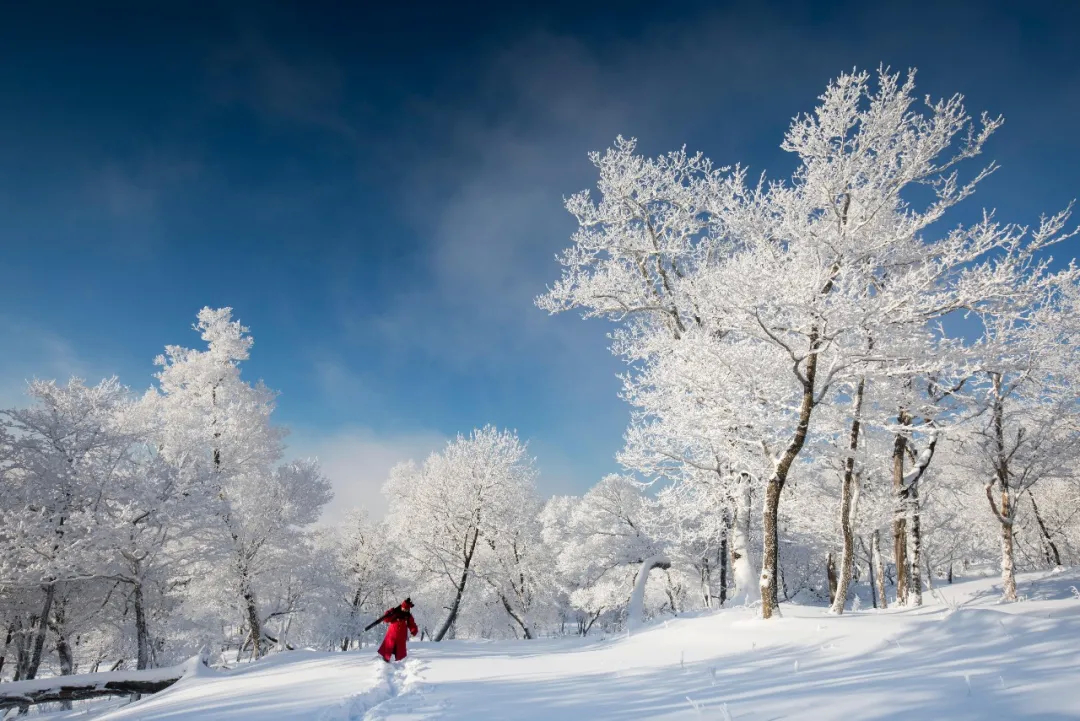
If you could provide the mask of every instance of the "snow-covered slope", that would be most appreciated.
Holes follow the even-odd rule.
[[[321,721],[435,719],[702,719],[737,720],[816,719],[1043,719],[1050,721],[1080,718],[1080,591],[1080,571],[1022,576],[1021,591],[1028,599],[1012,605],[997,605],[994,578],[947,586],[921,609],[869,610],[833,617],[822,608],[783,605],[784,618],[763,623],[743,608],[655,623],[627,638],[539,640],[529,642],[413,644],[406,664],[390,667],[366,654],[288,653],[230,672],[184,680],[158,695],[96,717],[101,721],[152,721],[310,719]]]

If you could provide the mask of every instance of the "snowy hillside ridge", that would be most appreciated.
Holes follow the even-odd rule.
[[[956,583],[929,594],[924,607],[856,611],[837,617],[821,606],[781,605],[782,618],[762,622],[753,609],[741,607],[653,621],[633,633],[601,638],[563,638],[523,641],[415,643],[405,663],[388,665],[367,652],[287,652],[200,678],[189,678],[150,698],[104,712],[62,712],[51,719],[79,718],[94,721],[270,721],[370,721],[585,718],[622,721],[642,719],[716,719],[720,721],[899,719],[1033,719],[1062,721],[1080,716],[1080,586],[1080,568],[1019,575],[1020,603],[1000,603],[1000,580],[990,578]]]

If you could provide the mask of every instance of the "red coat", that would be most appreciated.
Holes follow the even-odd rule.
[[[404,659],[407,654],[406,646],[407,632],[415,637],[418,633],[418,629],[410,611],[403,605],[387,610],[381,621],[388,623],[389,627],[382,643],[378,650],[379,655],[388,663],[392,654],[398,660]]]

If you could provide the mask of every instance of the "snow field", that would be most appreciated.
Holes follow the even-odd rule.
[[[967,721],[998,719],[1074,720],[1080,717],[1080,591],[1080,570],[1022,575],[1020,589],[1027,601],[1000,605],[997,579],[968,580],[926,595],[925,607],[850,612],[839,618],[818,607],[782,604],[783,618],[761,622],[748,607],[660,620],[637,632],[610,637],[545,639],[526,642],[475,642],[413,643],[405,663],[388,665],[368,653],[286,652],[240,668],[187,678],[151,698],[94,716],[86,710],[66,717],[104,721],[300,721],[391,721],[505,719],[536,721],[547,719],[777,721],[781,720],[940,719]]]
[[[840,619],[814,607],[783,606],[785,618],[763,623],[745,609],[667,621],[634,636],[571,645],[556,641],[531,653],[519,648],[466,654],[450,648],[425,650],[431,665],[426,678],[434,687],[428,702],[444,702],[441,719],[509,718],[518,719],[586,718],[626,720],[635,719],[1010,719],[1027,718],[1051,721],[1080,718],[1080,601],[1068,598],[996,606],[987,580],[948,590],[964,605],[954,611],[936,600],[924,608],[848,614]]]

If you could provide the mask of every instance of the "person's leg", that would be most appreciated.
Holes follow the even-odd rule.
[[[382,657],[384,661],[388,663],[390,662],[390,658],[395,649],[394,639],[391,638],[391,634],[388,632],[378,650],[378,654]]]

